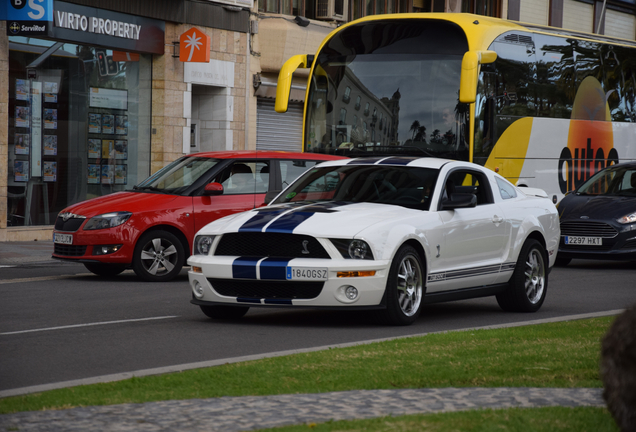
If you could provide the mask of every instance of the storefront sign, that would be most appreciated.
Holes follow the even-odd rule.
[[[211,37],[196,28],[192,28],[180,36],[180,62],[201,62],[208,63],[210,60]]]
[[[234,87],[234,62],[215,60],[211,60],[207,63],[184,63],[184,82],[189,83],[200,84],[230,88]]]
[[[52,17],[54,22],[47,36],[55,39],[64,40],[91,45],[100,45],[123,51],[133,51],[157,54],[164,54],[165,30],[165,22],[153,19],[59,1],[55,1]]]
[[[7,35],[17,35],[26,36],[47,35],[52,26],[53,16],[53,0],[4,0],[5,4],[0,6],[0,20],[7,20]]]

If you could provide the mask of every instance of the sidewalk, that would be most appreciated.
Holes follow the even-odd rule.
[[[574,407],[590,406],[605,407],[601,388],[442,388],[436,389],[363,390],[327,393],[264,396],[228,397],[86,407],[62,410],[25,412],[8,415],[0,415],[0,430],[25,432],[46,431],[149,431],[153,432],[174,431],[199,432],[208,431],[239,432],[288,425],[318,423],[341,420],[361,419],[422,413],[460,411],[473,409],[526,408],[555,406]]]
[[[26,242],[0,242],[0,265],[14,265],[27,263],[44,262],[53,260],[51,257],[54,247],[52,241],[30,241]]]

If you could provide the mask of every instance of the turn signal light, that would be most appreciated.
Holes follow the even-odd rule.
[[[337,276],[338,278],[349,277],[365,277],[374,276],[376,272],[375,270],[370,270],[372,271],[355,271],[341,272],[337,272]]]
[[[197,273],[202,273],[202,269],[201,267],[193,266],[192,265],[191,270],[192,272]]]

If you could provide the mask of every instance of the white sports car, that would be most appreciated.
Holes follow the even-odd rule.
[[[193,255],[187,260],[191,268],[188,274],[193,294],[192,302],[211,318],[239,318],[251,307],[308,307],[374,309],[382,322],[395,325],[408,325],[417,319],[423,304],[495,295],[501,308],[508,311],[534,312],[540,308],[546,296],[549,272],[556,259],[560,233],[558,211],[543,191],[516,187],[499,175],[476,164],[432,158],[386,157],[331,161],[313,167],[292,183],[267,206],[214,221],[199,231],[195,238]]]

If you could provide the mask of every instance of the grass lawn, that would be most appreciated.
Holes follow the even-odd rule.
[[[157,376],[140,377],[116,382],[74,387],[0,399],[0,413],[86,406],[211,397],[308,393],[369,389],[462,387],[602,387],[599,375],[600,343],[614,317],[592,319],[500,329],[451,332],[395,340],[365,345],[244,362]]]

